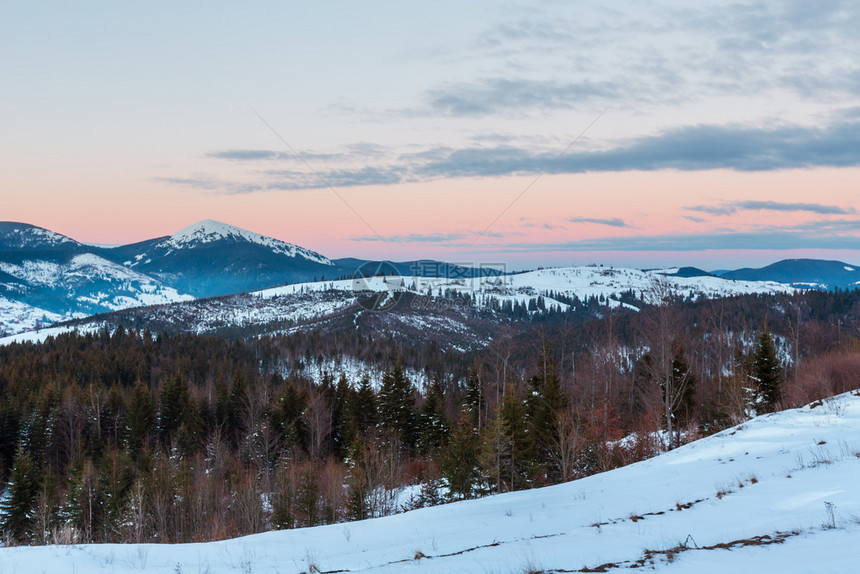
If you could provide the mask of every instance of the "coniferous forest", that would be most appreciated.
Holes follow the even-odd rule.
[[[744,421],[755,414],[794,407],[860,386],[860,291],[808,292],[791,295],[750,295],[692,302],[671,299],[633,314],[610,309],[585,321],[559,312],[499,337],[479,351],[456,353],[400,341],[396,335],[370,340],[354,333],[321,337],[312,333],[248,338],[154,333],[121,327],[94,334],[65,334],[38,344],[13,344],[0,349],[0,528],[6,543],[210,541],[257,532],[363,519],[445,502],[558,483],[628,464]],[[331,367],[346,354],[373,368],[357,376]]]

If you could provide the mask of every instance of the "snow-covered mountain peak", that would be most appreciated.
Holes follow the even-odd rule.
[[[247,243],[259,245],[288,256],[301,258],[327,265],[334,265],[329,259],[311,250],[253,232],[228,224],[206,218],[169,236],[159,243],[157,247],[172,249],[186,249],[219,241],[231,241],[239,243]]]
[[[46,229],[28,224],[16,222],[0,222],[0,248],[13,249],[41,249],[62,246],[74,246],[78,243],[70,238]]]

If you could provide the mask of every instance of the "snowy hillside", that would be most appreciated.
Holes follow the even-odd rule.
[[[795,291],[791,286],[772,282],[726,280],[716,277],[685,277],[665,276],[657,272],[625,268],[588,266],[582,267],[552,268],[499,277],[437,279],[424,277],[375,277],[367,279],[332,281],[298,284],[264,290],[256,293],[264,298],[284,297],[306,292],[333,291],[349,292],[372,291],[402,291],[425,295],[430,288],[434,295],[443,290],[476,296],[478,305],[487,306],[492,298],[500,302],[514,299],[524,304],[550,292],[579,297],[584,300],[592,297],[610,299],[609,305],[618,305],[614,299],[624,292],[632,291],[648,300],[656,281],[665,280],[676,295],[686,297],[718,297],[754,293],[777,293]],[[544,297],[547,305],[555,305],[562,309],[567,308],[566,304]]]
[[[764,416],[647,461],[561,485],[429,508],[380,519],[257,535],[223,542],[177,545],[94,545],[0,548],[0,571],[20,573],[73,572],[77,574],[151,572],[167,574],[205,572],[211,574],[329,572],[352,573],[537,573],[638,571],[714,573],[735,572],[826,573],[857,573],[860,532],[860,391],[794,410]]]
[[[15,222],[0,222],[0,250],[18,249],[47,249],[66,248],[78,246],[77,242],[65,236],[37,226]]]
[[[153,305],[192,300],[191,296],[182,294],[150,277],[116,264],[92,253],[83,253],[63,262],[36,259],[23,261],[19,264],[0,262],[0,271],[13,278],[16,282],[14,286],[18,292],[30,295],[35,299],[44,299],[49,307],[53,301],[55,314],[70,317],[149,305]]]
[[[0,296],[0,336],[32,330],[62,320],[63,316]]]
[[[664,281],[675,294],[686,297],[718,297],[750,293],[775,293],[793,291],[792,287],[778,283],[728,280],[715,277],[677,277],[641,270],[590,266],[548,269],[506,276],[468,279],[442,279],[419,277],[379,277],[293,284],[230,297],[200,300],[148,309],[144,315],[116,317],[117,324],[146,324],[154,331],[188,331],[198,333],[215,333],[226,328],[252,329],[255,334],[316,330],[335,323],[340,328],[356,329],[371,321],[385,329],[404,336],[411,332],[419,333],[455,350],[483,346],[491,340],[491,334],[486,328],[486,321],[498,320],[491,310],[515,303],[531,309],[530,314],[538,313],[538,300],[549,310],[568,311],[570,304],[552,297],[577,298],[582,301],[599,298],[605,306],[639,310],[635,306],[620,301],[622,294],[630,292],[649,301],[656,281]],[[444,296],[469,296],[469,305],[465,307],[454,304],[440,304],[434,298]],[[368,306],[378,309],[401,299],[403,303],[386,313],[368,312]],[[486,311],[482,321],[476,320],[474,311]]]

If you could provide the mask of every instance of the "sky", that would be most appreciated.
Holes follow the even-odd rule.
[[[88,243],[121,244],[166,235],[203,219],[215,219],[309,248],[331,257],[406,259],[425,257],[465,263],[505,263],[513,268],[594,263],[635,266],[694,265],[711,269],[762,265],[787,257],[817,257],[860,263],[860,45],[858,2],[691,2],[448,1],[433,2],[76,2],[3,2],[0,23],[0,218],[45,227]]]

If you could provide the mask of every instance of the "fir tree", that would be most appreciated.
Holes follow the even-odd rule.
[[[442,445],[449,433],[449,423],[443,412],[444,400],[441,383],[438,377],[434,377],[428,389],[419,417],[418,451],[420,455],[428,456],[436,452]]]
[[[30,453],[19,447],[12,469],[6,497],[0,504],[0,530],[22,544],[28,541],[34,525],[34,514],[39,488],[39,477],[37,468]]]
[[[155,427],[156,416],[155,401],[150,390],[138,380],[133,389],[129,404],[124,435],[125,444],[127,449],[132,456],[136,456],[140,449],[148,446],[149,438]]]
[[[482,382],[476,370],[472,369],[469,374],[464,401],[464,407],[469,415],[471,421],[475,430],[478,431],[483,426],[482,415],[485,404]]]
[[[528,422],[528,431],[533,442],[533,448],[534,462],[546,471],[547,477],[552,481],[558,481],[560,473],[552,464],[551,450],[555,442],[557,429],[556,421],[559,414],[567,403],[560,382],[551,350],[548,343],[539,355],[538,366],[538,373],[529,380],[529,395],[526,401],[526,414]]]
[[[776,356],[776,351],[772,336],[765,323],[759,333],[753,359],[753,374],[758,383],[758,393],[763,412],[773,412],[781,398],[782,368]]]
[[[383,375],[382,383],[379,394],[379,416],[382,427],[398,436],[401,445],[407,452],[411,452],[415,444],[416,437],[413,388],[411,383],[405,375],[399,357],[392,368]]]
[[[457,498],[461,499],[474,497],[480,477],[480,472],[478,464],[479,447],[478,436],[472,424],[471,415],[465,411],[461,415],[457,427],[444,451],[440,465],[442,473],[446,480],[450,492]]]

